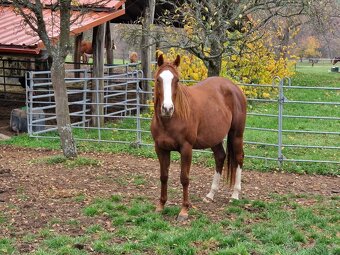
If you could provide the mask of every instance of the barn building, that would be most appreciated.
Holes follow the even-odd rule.
[[[51,65],[45,48],[38,35],[25,24],[23,18],[11,3],[6,1],[0,3],[0,14],[1,18],[0,29],[0,127],[0,133],[4,133],[11,134],[9,127],[9,116],[12,109],[25,106],[25,85],[26,87],[25,74],[28,71],[42,71],[49,70]],[[80,18],[73,22],[70,29],[71,36],[75,36],[74,55],[75,68],[81,68],[79,49],[84,32],[94,30],[100,26],[108,24],[118,17],[125,15],[125,1],[107,1],[106,5],[95,6],[86,4],[90,1],[83,0],[78,6],[73,6],[75,15],[79,15]],[[54,25],[55,22],[53,12],[53,1],[47,0],[43,0],[43,12],[49,36],[57,40],[59,36],[57,26]],[[106,32],[106,38],[109,38],[109,46],[111,42],[110,28]],[[79,13],[84,11],[84,15]]]

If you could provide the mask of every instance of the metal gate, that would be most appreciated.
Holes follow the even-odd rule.
[[[239,84],[245,87],[253,87],[257,89],[269,89],[276,93],[270,98],[248,97],[248,104],[247,123],[245,135],[245,156],[252,159],[277,162],[280,169],[284,162],[311,162],[333,164],[340,164],[340,133],[339,98],[340,87],[323,87],[293,86],[289,78],[280,79],[276,78],[272,84],[265,85],[251,84]],[[143,72],[132,66],[125,65],[123,66],[106,67],[107,75],[103,78],[105,85],[103,90],[98,89],[99,79],[90,78],[86,70],[71,70],[67,72],[81,72],[80,79],[67,78],[70,112],[75,139],[79,140],[122,143],[140,145],[153,145],[149,129],[152,112],[152,104],[151,100],[145,104],[141,104],[141,98],[152,98],[152,91],[144,91],[140,88],[143,82],[153,83],[152,79],[143,78]],[[27,100],[28,128],[29,134],[33,137],[56,138],[56,121],[54,95],[51,84],[51,80],[46,78],[38,78],[43,74],[40,72],[30,72],[28,78]],[[331,94],[330,98],[338,98],[329,102],[326,97],[312,99],[301,100],[301,92],[309,90],[316,90],[326,95]],[[97,97],[100,93],[104,94],[104,102],[101,102],[105,110],[103,115],[92,111],[94,104],[90,101],[94,93]],[[105,126],[91,126],[90,122],[92,117],[105,119]],[[44,117],[36,118],[37,112],[44,112]],[[122,73],[116,72],[119,68],[126,70]],[[45,128],[35,128],[43,123]],[[324,153],[325,157],[320,157],[320,153]],[[314,109],[305,110],[309,107],[314,107]],[[299,94],[299,98],[294,96]]]

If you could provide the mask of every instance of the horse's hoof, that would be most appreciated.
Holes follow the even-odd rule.
[[[235,200],[239,200],[239,195],[232,194],[230,201],[231,199],[231,201]]]
[[[162,212],[164,208],[165,207],[161,205],[157,205],[155,211],[156,212]]]
[[[188,214],[179,214],[177,218],[177,221],[180,222],[184,222],[188,220]]]
[[[204,197],[203,200],[205,203],[209,203],[214,202],[214,200],[208,197]]]

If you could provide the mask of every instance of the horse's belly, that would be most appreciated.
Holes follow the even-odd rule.
[[[195,149],[202,149],[209,148],[213,147],[218,144],[221,143],[226,136],[227,135],[227,131],[224,132],[219,134],[210,135],[212,134],[206,133],[200,134],[198,135],[193,147]]]
[[[199,126],[197,134],[196,142],[194,144],[194,148],[201,149],[206,148],[210,148],[222,142],[223,140],[227,135],[229,131],[231,123],[231,118],[217,118],[219,119],[215,119],[208,121],[210,122],[202,122]]]

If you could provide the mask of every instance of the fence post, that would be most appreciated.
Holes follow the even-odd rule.
[[[87,126],[86,125],[86,114],[87,100],[88,78],[88,74],[86,70],[84,70],[84,79],[83,94],[83,98],[82,117],[83,127]],[[80,72],[79,75],[80,77]]]
[[[282,148],[282,139],[283,121],[283,106],[285,98],[284,95],[283,87],[284,83],[284,79],[280,79],[279,85],[279,89],[278,108],[278,165],[280,170],[282,170],[283,159]]]
[[[98,77],[95,81],[96,87],[95,85],[96,91],[96,103],[95,101],[96,105],[96,112],[97,116],[96,117],[97,121],[98,135],[98,141],[102,140],[101,139],[101,122],[100,107],[101,101],[99,101],[99,92],[100,94],[99,89],[100,89],[99,86],[99,81]]]
[[[137,79],[136,86],[136,95],[137,111],[136,115],[137,119],[136,118],[137,130],[137,142],[136,140],[137,145],[140,145],[142,141],[141,133],[141,129],[140,110],[140,90],[141,90],[139,85],[138,78],[138,73],[136,72]]]
[[[128,116],[128,104],[127,106],[128,102],[128,87],[130,82],[129,80],[129,76],[126,70],[125,77],[126,81],[124,85],[125,86],[124,101],[124,116]],[[131,110],[130,113],[131,115]]]
[[[33,97],[32,99],[33,93],[33,76],[32,72],[27,72],[26,76],[25,74],[25,79],[27,83],[26,85],[25,83],[26,95],[26,104],[27,122],[27,130],[30,137],[33,133],[32,122],[33,118],[32,114],[33,110]]]

